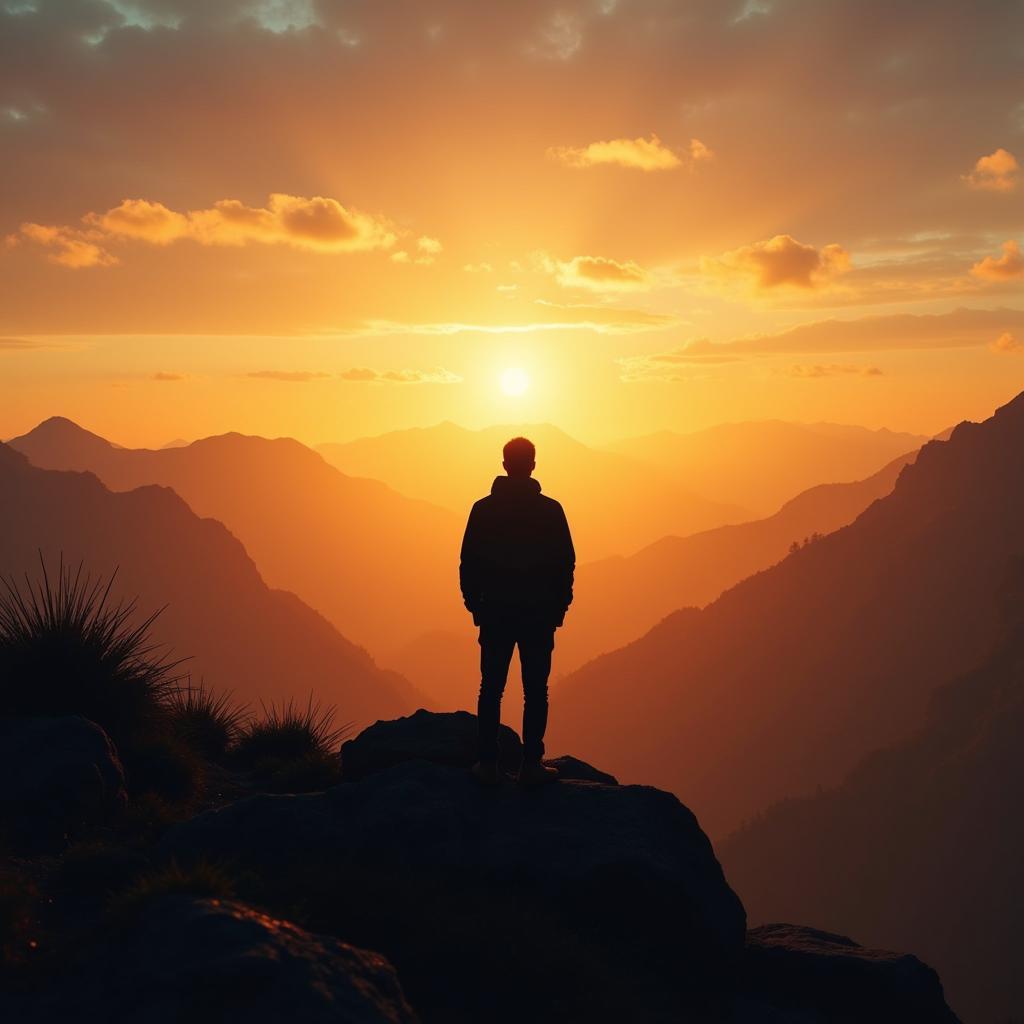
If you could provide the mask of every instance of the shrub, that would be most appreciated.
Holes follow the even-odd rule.
[[[2,578],[0,589],[0,713],[11,715],[81,715],[98,723],[118,743],[141,729],[151,728],[163,713],[166,698],[174,682],[173,671],[181,662],[169,661],[152,640],[149,633],[159,611],[137,622],[136,602],[113,604],[110,597],[117,570],[106,581],[83,574],[81,563],[73,572],[61,559],[56,578],[52,580],[41,554],[41,579],[33,582],[26,575],[24,592],[14,578]]]
[[[223,761],[228,750],[238,737],[247,718],[247,707],[234,704],[230,691],[219,695],[201,683],[194,687],[189,679],[183,686],[179,686],[170,693],[168,701],[168,721],[171,731],[197,753],[211,761]]]
[[[324,708],[310,697],[304,710],[292,700],[280,704],[262,705],[263,717],[249,721],[244,727],[235,748],[235,759],[239,766],[252,772],[261,783],[274,790],[293,792],[321,789],[336,783],[339,778],[338,750],[342,739],[351,730],[349,725],[335,726],[336,708]]]
[[[311,697],[304,710],[292,700],[280,704],[261,704],[263,718],[250,720],[241,732],[236,748],[236,757],[240,765],[247,768],[254,768],[262,761],[268,759],[295,760],[317,753],[332,756],[337,754],[341,739],[351,730],[349,725],[335,726],[336,709],[332,707],[324,708]]]

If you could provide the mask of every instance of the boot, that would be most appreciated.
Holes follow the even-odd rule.
[[[519,772],[518,781],[520,785],[530,787],[540,786],[555,781],[558,777],[559,773],[557,769],[543,764],[540,760],[524,761]]]

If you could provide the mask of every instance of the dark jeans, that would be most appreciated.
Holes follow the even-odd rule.
[[[501,704],[513,650],[518,644],[524,695],[523,728],[522,732],[524,760],[539,760],[544,754],[544,737],[548,714],[548,681],[554,644],[554,627],[546,622],[512,615],[481,623],[479,641],[481,649],[481,683],[478,704],[479,753],[480,761],[495,761],[498,756],[498,738]]]

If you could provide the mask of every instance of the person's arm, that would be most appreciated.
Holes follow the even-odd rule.
[[[576,556],[567,519],[563,509],[559,505],[556,526],[556,564],[557,570],[556,583],[560,597],[559,609],[560,615],[557,625],[561,625],[565,614],[573,600],[573,590]]]
[[[469,515],[461,549],[459,574],[461,591],[466,608],[476,618],[479,606],[480,584],[479,536],[480,532],[479,514],[475,504]]]

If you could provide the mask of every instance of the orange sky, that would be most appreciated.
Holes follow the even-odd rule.
[[[0,421],[0,437],[16,434],[60,412],[125,444],[155,444],[232,429],[320,441],[451,419],[466,425],[547,419],[587,440],[751,418],[828,419],[928,432],[986,413],[1024,386],[1024,113],[1019,52],[1024,6],[999,2],[576,0],[572,2],[201,0],[0,1]],[[519,399],[501,394],[497,379],[508,365],[526,369],[532,385]]]

